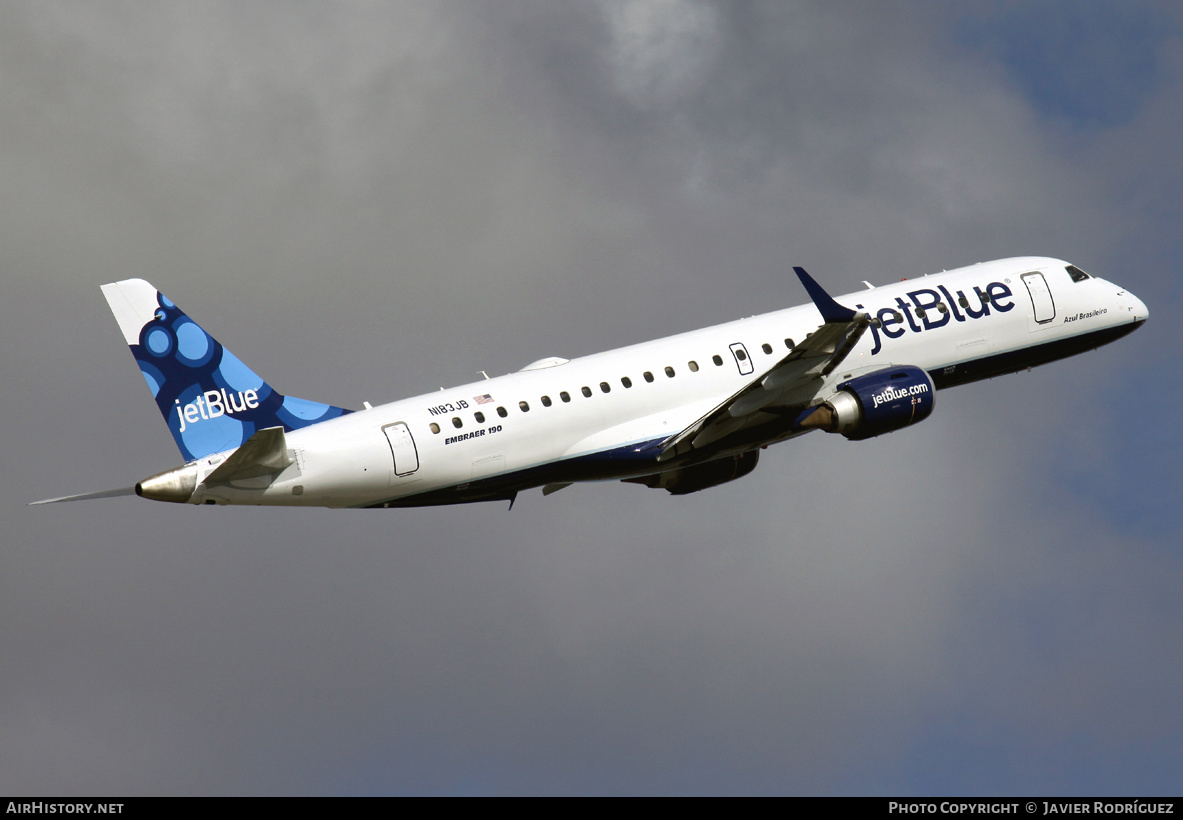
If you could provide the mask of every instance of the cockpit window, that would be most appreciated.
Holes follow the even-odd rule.
[[[1077,267],[1072,265],[1067,265],[1066,270],[1074,282],[1079,282],[1091,278],[1090,275]]]

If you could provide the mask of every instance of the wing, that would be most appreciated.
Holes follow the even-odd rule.
[[[784,424],[787,433],[800,410],[808,406],[816,395],[823,390],[831,373],[845,358],[857,343],[869,325],[869,317],[839,304],[815,282],[803,268],[795,267],[795,271],[822,316],[823,324],[769,370],[756,378],[700,419],[665,442],[657,461],[668,461],[696,450],[707,449],[733,434],[789,416]]]

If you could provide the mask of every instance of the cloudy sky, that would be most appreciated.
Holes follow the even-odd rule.
[[[545,793],[1178,794],[1183,760],[1183,526],[1178,433],[1183,171],[1183,14],[1175,3],[714,3],[692,0],[460,3],[38,3],[0,7],[0,371],[6,376],[0,437],[0,792],[42,794]],[[502,504],[389,512],[194,508],[128,498],[30,508],[33,499],[126,485],[180,461],[98,287],[129,276],[150,279],[282,392],[357,408],[513,370],[543,356],[577,356],[805,301],[790,266],[805,265],[831,292],[1023,253],[1057,256],[1128,287],[1150,306],[1147,327],[1098,353],[943,393],[925,424],[862,444],[819,434],[771,449],[747,479],[684,498],[627,484],[588,485]]]

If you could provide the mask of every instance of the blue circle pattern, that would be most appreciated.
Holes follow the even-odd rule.
[[[179,353],[187,360],[191,362],[198,362],[210,352],[210,346],[204,332],[193,322],[179,322],[176,328]]]
[[[129,346],[186,462],[240,446],[258,430],[280,425],[288,432],[352,412],[347,409],[282,395],[268,385],[240,360],[209,335],[163,295],[157,294],[160,308],[140,331],[139,343]]]
[[[258,376],[228,350],[223,348],[221,364],[214,376],[219,377],[220,386],[235,392],[244,392],[248,390],[255,390],[261,394],[266,386],[262,379]]]
[[[142,373],[154,397],[158,395],[161,388],[165,382],[165,378],[158,368],[147,362],[138,361]]]
[[[200,367],[209,361],[214,351],[214,342],[199,326],[187,317],[183,317],[174,323],[178,352],[177,359],[190,367]]]
[[[170,333],[166,330],[157,326],[151,330],[146,336],[146,345],[151,353],[158,357],[164,356],[171,352],[173,345],[173,339]]]

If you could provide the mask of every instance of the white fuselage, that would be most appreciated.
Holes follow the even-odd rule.
[[[386,404],[290,432],[286,443],[295,461],[280,474],[206,487],[200,480],[229,454],[224,453],[199,460],[199,481],[191,503],[217,503],[351,507],[448,503],[511,496],[519,490],[548,483],[632,477],[667,469],[640,451],[683,430],[783,359],[794,344],[819,327],[820,311],[809,304],[568,361],[547,359],[523,371]],[[1015,258],[986,263],[838,296],[839,303],[868,314],[874,322],[837,369],[845,377],[903,364],[924,368],[940,388],[1017,370],[1095,347],[1127,332],[1147,317],[1147,309],[1135,296],[1100,278],[1072,279],[1062,261],[1045,258]],[[786,428],[758,442],[744,441],[740,447],[760,446],[798,434]]]

